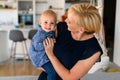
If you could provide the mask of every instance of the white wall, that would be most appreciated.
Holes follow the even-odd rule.
[[[115,38],[114,43],[114,49],[113,62],[114,62],[120,66],[120,8],[119,10],[120,4],[120,0],[117,0],[116,3],[116,17],[115,30],[115,36],[114,40]]]

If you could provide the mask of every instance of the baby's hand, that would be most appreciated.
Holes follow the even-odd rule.
[[[54,43],[56,43],[56,39],[53,39]]]
[[[45,72],[45,69],[41,67],[38,68],[36,68]]]

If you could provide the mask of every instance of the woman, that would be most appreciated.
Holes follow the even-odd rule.
[[[45,48],[46,53],[54,68],[58,75],[57,79],[55,80],[80,80],[90,69],[97,60],[98,60],[102,53],[102,50],[97,40],[94,35],[94,33],[98,33],[100,28],[101,20],[101,18],[97,9],[93,6],[89,4],[74,4],[69,8],[68,12],[68,16],[66,20],[67,25],[64,23],[58,23],[57,29],[58,31],[57,40],[56,38],[56,42],[54,45],[54,39],[50,38],[45,39],[43,43]],[[44,72],[40,75],[39,80],[46,80],[45,77],[46,74]]]

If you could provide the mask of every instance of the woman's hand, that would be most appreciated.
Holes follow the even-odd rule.
[[[53,51],[55,40],[56,39],[50,38],[46,38],[43,42],[44,47],[47,55],[48,55],[48,57],[51,55],[53,55]]]

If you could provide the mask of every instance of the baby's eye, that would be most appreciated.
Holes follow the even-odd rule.
[[[52,24],[56,24],[53,22],[49,23]]]
[[[44,22],[46,24],[49,22]]]

